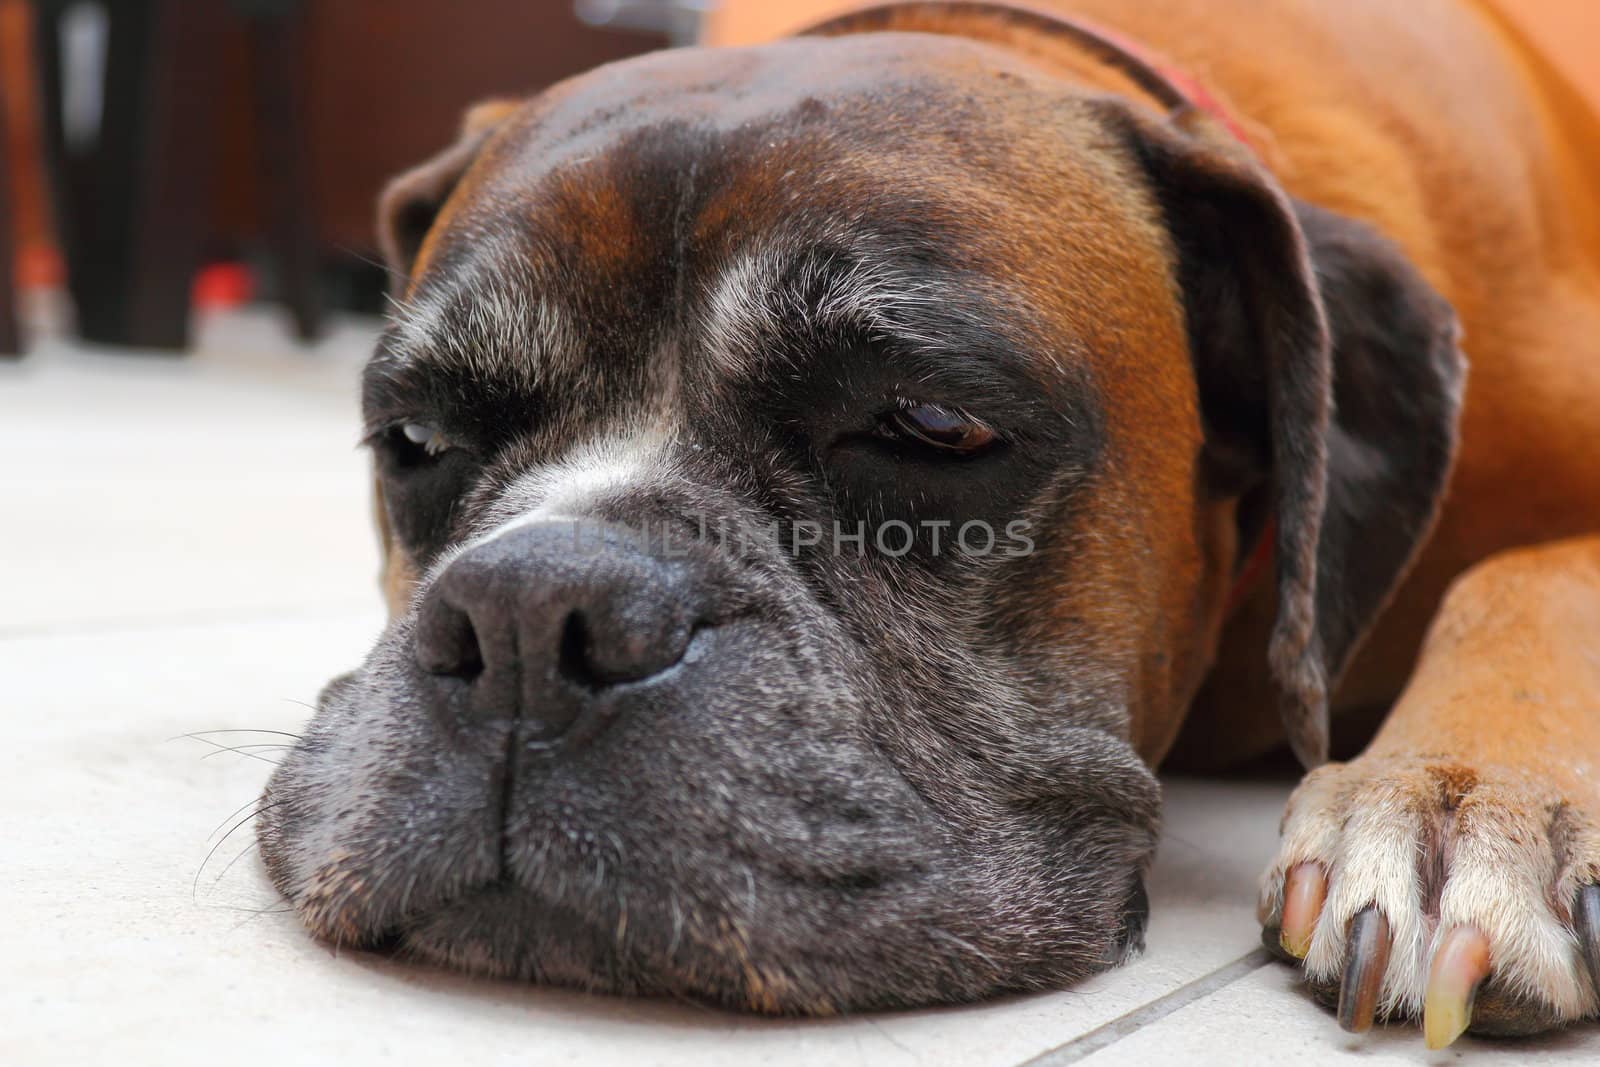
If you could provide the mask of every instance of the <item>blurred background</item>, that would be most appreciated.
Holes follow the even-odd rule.
[[[324,682],[361,661],[383,623],[368,459],[358,447],[357,376],[378,331],[386,284],[373,236],[374,202],[385,180],[450,144],[464,107],[484,97],[528,94],[602,62],[695,40],[751,41],[793,30],[855,0],[0,0],[0,681],[0,811],[27,813],[8,823],[0,897],[7,979],[0,982],[0,1064],[212,1064],[221,1050],[236,1064],[411,1062],[747,1064],[789,1051],[799,1063],[1016,1063],[1139,1014],[1150,1020],[1115,1063],[1324,1063],[1333,1030],[1287,968],[1263,969],[1177,1012],[1173,1008],[1257,943],[1254,882],[1274,843],[1288,782],[1168,783],[1165,838],[1152,881],[1151,954],[1085,988],[961,1009],[797,1024],[424,974],[356,952],[330,953],[305,935],[253,858],[249,806]],[[1600,106],[1600,0],[1491,0],[1503,7]],[[1409,1030],[1351,1052],[1366,1066],[1417,1062]],[[1529,1051],[1544,1063],[1600,1063],[1581,1035],[1562,1035]],[[1504,1046],[1483,1046],[1479,1063],[1504,1062]]]
[[[63,294],[66,328],[93,344],[179,351],[190,345],[194,313],[258,300],[281,309],[290,337],[316,338],[331,311],[378,312],[385,287],[373,243],[373,203],[384,180],[449,143],[463,107],[490,95],[528,94],[597,64],[703,37],[746,40],[780,33],[842,6],[840,0],[337,0],[0,0],[0,352],[20,351],[33,293]],[[1600,3],[1595,0],[1493,0],[1519,20],[1592,98],[1600,102]]]
[[[74,329],[84,340],[109,345],[179,349],[189,344],[191,312],[259,299],[282,307],[290,333],[304,340],[318,335],[330,310],[378,311],[384,284],[373,246],[373,205],[384,180],[450,143],[464,106],[484,96],[531,92],[599,64],[694,37],[700,4],[554,0],[70,0],[0,0],[0,94],[5,102],[0,207],[9,234],[2,254],[14,267],[7,290],[59,290],[70,295]]]

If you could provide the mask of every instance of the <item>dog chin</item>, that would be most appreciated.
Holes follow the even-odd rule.
[[[783,968],[760,964],[731,925],[725,925],[723,945],[700,944],[684,930],[668,931],[664,940],[620,912],[614,921],[599,922],[579,909],[547,901],[518,888],[499,885],[471,892],[412,920],[380,940],[379,947],[402,959],[481,976],[621,996],[664,996],[701,1002],[720,1007],[774,1014],[830,1014],[848,1007],[820,991],[810,993]]]
[[[687,925],[664,931],[624,913],[600,922],[580,909],[545,901],[521,889],[498,884],[463,895],[415,917],[367,946],[405,960],[480,976],[619,996],[669,997],[731,1010],[773,1015],[826,1016],[845,1012],[900,1009],[979,999],[1010,990],[986,964],[951,966],[952,958],[981,951],[953,936],[939,952],[915,945],[936,928],[907,929],[902,962],[880,970],[813,945],[822,955],[774,949],[762,935],[726,919],[691,932]],[[1080,976],[1120,963],[1126,946],[1118,945],[1100,961],[1078,967]]]

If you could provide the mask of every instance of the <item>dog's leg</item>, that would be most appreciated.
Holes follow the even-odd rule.
[[[1269,944],[1302,961],[1310,984],[1326,1000],[1338,999],[1341,1025],[1361,1031],[1376,1017],[1422,1018],[1429,1047],[1443,1047],[1466,1029],[1484,1033],[1527,1033],[1592,1016],[1600,1003],[1600,620],[1600,536],[1499,554],[1457,580],[1433,624],[1415,674],[1376,738],[1359,759],[1316,769],[1295,790],[1284,817],[1280,852],[1265,876],[1260,910]]]

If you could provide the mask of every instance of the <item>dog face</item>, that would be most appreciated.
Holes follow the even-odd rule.
[[[388,244],[412,272],[404,300],[365,373],[365,416],[376,458],[393,618],[364,665],[327,687],[306,734],[270,780],[259,834],[271,877],[317,934],[484,972],[621,992],[667,992],[765,1011],[821,1012],[923,1003],[1059,985],[1118,961],[1143,938],[1143,876],[1156,841],[1157,787],[1147,765],[1167,743],[1214,647],[1248,505],[1275,469],[1271,412],[1289,409],[1314,441],[1326,419],[1327,353],[1298,230],[1262,239],[1279,261],[1257,264],[1280,335],[1309,337],[1309,380],[1228,382],[1196,349],[1243,325],[1190,308],[1183,248],[1205,244],[1168,221],[1182,198],[1230,191],[1229,227],[1282,227],[1286,208],[1235,163],[991,45],[949,37],[878,34],[727,51],[662,53],[595,71],[520,106],[479,111],[460,147],[399,183],[385,203]],[[1281,588],[1295,610],[1273,656],[1292,691],[1316,619],[1296,581],[1315,547],[1320,498],[1276,492]],[[1271,397],[1310,380],[1302,412]]]

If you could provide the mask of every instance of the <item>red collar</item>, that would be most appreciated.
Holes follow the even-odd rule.
[[[1241,123],[1201,82],[1181,68],[1176,67],[1135,39],[1083,19],[1056,16],[1087,38],[1096,38],[1110,49],[1129,57],[1167,83],[1181,102],[1214,118],[1238,141],[1255,153],[1255,148]]]
[[[1035,30],[1043,39],[1071,38],[1079,47],[1119,71],[1170,111],[1189,108],[1211,116],[1245,146],[1255,150],[1243,126],[1201,82],[1137,40],[1080,17],[1034,8],[1020,2],[993,3],[980,0],[900,0],[836,15],[801,31],[799,35],[833,35],[905,29],[924,32],[947,33],[952,31],[938,27],[942,16],[969,15],[981,24],[981,19],[1002,20],[1008,27]]]

